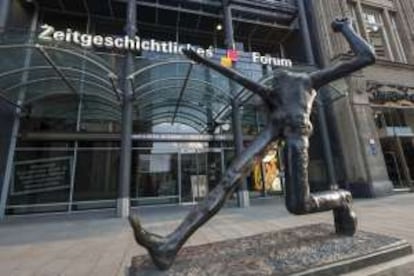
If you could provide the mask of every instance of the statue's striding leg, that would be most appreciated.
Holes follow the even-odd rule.
[[[333,210],[334,214],[336,231],[339,234],[351,235],[355,234],[357,221],[354,213],[349,206],[352,200],[350,192],[343,190],[336,190],[310,194],[308,179],[308,150],[309,144],[307,135],[298,135],[292,134],[286,138],[286,144],[284,150],[285,167],[286,171],[286,207],[292,213],[300,215],[303,214]]]
[[[238,181],[249,167],[254,157],[262,153],[266,147],[272,140],[275,132],[273,126],[268,126],[252,143],[242,154],[233,161],[218,184],[206,197],[206,198],[193,208],[183,221],[172,233],[165,237],[153,234],[144,230],[141,226],[138,217],[130,216],[130,223],[134,231],[134,235],[137,243],[141,245],[147,249],[154,263],[161,269],[168,269],[172,264],[178,251],[189,237],[201,226],[217,213],[224,204],[226,199],[232,194],[237,187]]]

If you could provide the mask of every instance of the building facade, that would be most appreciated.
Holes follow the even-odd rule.
[[[329,66],[341,60],[348,59],[349,48],[343,39],[334,35],[328,25],[333,18],[346,16],[352,18],[354,27],[374,48],[377,56],[376,64],[333,84],[338,90],[348,94],[348,97],[334,102],[331,107],[333,124],[336,128],[336,132],[340,146],[344,171],[342,176],[352,193],[370,197],[390,194],[392,190],[409,190],[413,188],[414,166],[413,160],[414,154],[414,86],[414,2],[407,0],[370,0],[340,1],[319,0],[321,1],[308,1],[309,7],[313,14],[314,37],[320,41],[318,55],[322,66]]]
[[[165,204],[192,204],[203,198],[217,183],[231,159],[247,146],[266,124],[266,117],[258,100],[248,91],[218,74],[188,60],[179,52],[184,48],[190,48],[224,66],[231,66],[251,78],[266,83],[274,70],[285,69],[300,71],[310,71],[337,62],[348,50],[340,37],[329,32],[329,22],[337,15],[355,16],[360,30],[367,28],[365,21],[377,24],[384,37],[365,33],[383,57],[375,66],[323,89],[318,98],[312,118],[315,130],[311,140],[310,181],[313,190],[324,190],[337,186],[350,188],[356,196],[377,196],[392,193],[393,187],[410,186],[410,155],[409,120],[411,90],[412,32],[408,14],[409,2],[382,1],[379,7],[360,13],[365,4],[344,1],[242,0],[227,1],[215,0],[160,1],[150,0],[66,0],[54,1],[44,0],[22,1],[0,0],[0,119],[2,127],[0,134],[0,216],[53,212],[70,212],[106,208],[116,209],[120,215],[126,215],[130,206]],[[235,198],[241,206],[247,206],[249,197],[283,194],[283,165],[280,161],[281,143],[276,140],[265,156],[254,161]],[[397,98],[391,109],[388,102],[389,91]],[[401,114],[398,125],[390,124],[397,113]],[[404,33],[397,35],[402,25]]]

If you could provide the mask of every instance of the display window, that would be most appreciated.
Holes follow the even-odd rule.
[[[282,186],[283,179],[281,171],[280,160],[279,147],[276,146],[268,150],[264,156],[260,158],[256,158],[252,170],[252,181],[251,190],[256,192],[269,193],[281,193],[283,189]]]

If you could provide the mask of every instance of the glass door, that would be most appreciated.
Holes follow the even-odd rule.
[[[224,155],[222,150],[220,149],[211,149],[206,153],[207,161],[207,174],[208,186],[209,190],[212,190],[218,184],[222,177],[224,170],[225,170],[224,165]]]
[[[201,200],[217,185],[221,178],[223,171],[223,157],[221,149],[200,149],[192,152],[181,152],[181,202],[186,203],[194,203]]]
[[[179,199],[178,170],[178,153],[155,153],[150,150],[133,150],[133,157],[131,187],[131,206],[144,205],[178,203]]]
[[[208,192],[207,174],[207,170],[206,166],[207,162],[206,157],[207,157],[206,153],[202,152],[194,151],[189,152],[184,150],[181,154],[181,203],[193,203],[204,197]]]

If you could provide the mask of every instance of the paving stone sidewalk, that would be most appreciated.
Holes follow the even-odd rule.
[[[105,212],[86,213],[69,216],[18,218],[10,218],[0,224],[0,276],[23,275],[126,275],[132,256],[146,254],[144,250],[136,245],[133,239],[131,230],[126,220],[114,218],[112,213]],[[332,223],[332,216],[331,212],[302,216],[293,216],[286,211],[281,198],[256,200],[250,208],[243,209],[227,207],[198,231],[194,235],[186,245],[195,245],[241,237],[302,225],[314,223]],[[359,229],[402,238],[414,245],[414,194],[398,194],[398,195],[377,199],[355,200],[354,207],[359,219]],[[175,228],[188,211],[188,207],[177,206],[161,208],[148,207],[135,210],[142,219],[143,225],[148,229],[163,235]]]

